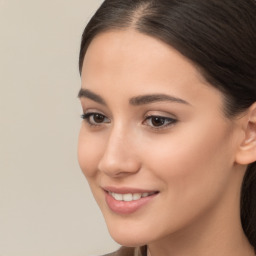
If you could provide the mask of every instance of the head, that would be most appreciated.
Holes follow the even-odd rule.
[[[231,207],[237,211],[245,232],[252,245],[256,248],[256,103],[256,78],[255,74],[256,58],[256,8],[254,0],[238,1],[218,1],[158,0],[106,0],[98,10],[85,29],[82,39],[79,66],[82,77],[82,90],[80,95],[85,113],[86,122],[82,126],[79,141],[79,163],[86,176],[105,218],[111,234],[119,243],[130,245],[148,243],[191,227],[200,220],[204,224],[219,211]],[[155,194],[144,198],[146,205],[133,212],[132,202],[122,211],[122,204],[111,204],[112,197],[107,194],[109,190],[118,194],[140,194],[140,192],[151,192]],[[125,225],[132,227],[134,234],[126,233]],[[224,219],[228,221],[231,213],[223,212]]]

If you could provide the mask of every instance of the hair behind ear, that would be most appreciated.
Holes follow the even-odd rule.
[[[244,164],[248,165],[244,178],[242,187],[241,196],[241,219],[243,228],[250,242],[256,250],[256,188],[256,102],[249,108],[245,118],[246,123],[244,124],[245,134],[245,138],[240,146],[237,158],[237,162],[240,164]]]
[[[256,224],[256,161],[248,166],[246,173],[244,177],[242,188],[241,203],[241,219],[243,228],[251,244],[254,246],[254,247],[256,251],[256,228],[255,230]]]

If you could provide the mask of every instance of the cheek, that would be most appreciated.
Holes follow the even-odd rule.
[[[191,127],[188,132],[183,132],[181,129],[179,132],[168,135],[151,143],[155,145],[154,150],[145,147],[144,151],[148,159],[143,161],[148,164],[147,169],[153,170],[155,176],[159,179],[163,180],[167,190],[174,191],[176,196],[180,195],[182,198],[189,197],[193,194],[197,194],[206,191],[214,191],[219,186],[225,182],[230,174],[227,170],[232,168],[232,150],[230,130],[226,130],[222,127],[214,132],[210,133],[208,129],[201,129],[198,127]],[[207,125],[203,125],[202,127],[207,127]]]
[[[86,132],[86,129],[83,125],[80,130],[78,142],[78,160],[80,167],[87,179],[93,178],[97,173],[97,166],[102,154],[103,148],[102,144],[103,144],[101,139],[100,136],[95,136]]]

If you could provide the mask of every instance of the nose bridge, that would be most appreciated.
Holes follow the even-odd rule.
[[[124,144],[128,144],[125,142],[128,141],[129,143],[128,136],[129,136],[128,131],[124,131],[126,130],[121,126],[120,125],[118,126],[114,126],[109,135],[108,141],[106,147],[105,155],[114,156],[116,155],[118,157],[125,157],[125,149],[123,148]]]
[[[99,170],[104,172],[110,176],[118,176],[136,172],[139,170],[139,160],[135,150],[134,139],[133,140],[134,135],[132,130],[126,127],[121,124],[115,124],[111,129],[109,133],[108,139],[105,146],[105,150],[99,163]]]

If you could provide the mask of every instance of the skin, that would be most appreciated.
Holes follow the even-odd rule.
[[[84,113],[99,113],[104,117],[101,122],[93,115],[82,123],[79,137],[78,156],[80,166],[87,179],[93,194],[104,216],[111,236],[119,243],[126,246],[135,246],[148,245],[148,255],[200,256],[255,255],[242,230],[240,219],[240,189],[247,163],[240,164],[237,159],[244,159],[241,150],[241,146],[246,137],[248,114],[232,119],[225,117],[223,110],[223,95],[216,89],[207,83],[193,64],[173,48],[158,40],[130,29],[122,31],[107,31],[95,37],[90,45],[85,56],[82,72],[82,88],[100,96],[101,101],[97,98],[86,95],[79,96]],[[137,188],[160,192],[150,202],[132,214],[118,214],[110,210],[105,199],[105,193],[102,188],[106,186]],[[149,103],[131,104],[131,98],[149,94],[163,94],[180,99],[180,101],[161,100]],[[152,115],[166,117],[164,124],[157,128],[148,116]]]

